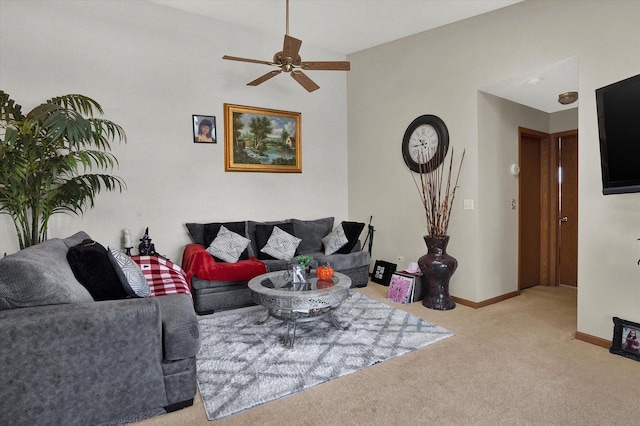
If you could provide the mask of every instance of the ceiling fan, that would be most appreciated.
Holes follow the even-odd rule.
[[[277,67],[280,69],[273,70],[250,82],[246,85],[253,86],[257,86],[283,72],[289,73],[293,78],[309,92],[319,89],[319,86],[306,75],[302,70],[320,70],[327,71],[331,70],[340,71],[350,71],[350,61],[302,61],[298,53],[302,43],[302,41],[288,35],[289,31],[289,0],[286,0],[286,32],[284,38],[283,49],[275,54],[272,62],[224,55],[223,59],[245,62],[263,64]]]

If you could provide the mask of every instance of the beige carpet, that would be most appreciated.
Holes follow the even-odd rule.
[[[638,425],[640,416],[640,362],[610,354],[606,349],[574,339],[576,320],[576,290],[568,287],[534,287],[511,299],[479,309],[459,305],[452,311],[436,311],[423,308],[420,302],[408,305],[390,304],[452,331],[455,335],[439,343],[215,422],[208,422],[198,395],[192,407],[136,423],[140,425],[321,425],[498,425]],[[368,286],[357,291],[385,301],[387,288],[370,282]]]

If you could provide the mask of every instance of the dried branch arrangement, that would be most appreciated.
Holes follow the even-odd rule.
[[[464,149],[459,163],[455,181],[452,188],[451,181],[453,170],[454,151],[452,146],[448,170],[445,177],[445,166],[444,162],[432,172],[428,172],[421,167],[419,173],[419,182],[414,173],[412,173],[413,180],[420,195],[425,211],[427,226],[427,234],[433,236],[446,236],[453,204],[458,186],[458,181],[465,153]],[[446,156],[445,150],[437,150],[436,155]],[[420,163],[424,163],[421,158]]]

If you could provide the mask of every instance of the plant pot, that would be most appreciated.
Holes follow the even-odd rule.
[[[445,252],[449,241],[449,236],[423,236],[429,252],[418,259],[418,264],[420,269],[423,274],[423,279],[427,286],[427,294],[422,302],[423,306],[431,309],[442,310],[449,310],[455,308],[455,302],[449,293],[449,282],[451,277],[457,268],[457,260]]]

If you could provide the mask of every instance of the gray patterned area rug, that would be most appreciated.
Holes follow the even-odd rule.
[[[200,318],[202,346],[197,358],[197,371],[199,390],[209,420],[216,420],[339,377],[437,342],[453,335],[447,330],[354,291],[336,312],[337,320],[350,327],[346,330],[338,330],[326,319],[299,324],[293,348],[284,347],[283,341],[287,325],[273,317],[261,325],[257,323],[265,318],[265,310],[261,308],[246,312]]]

